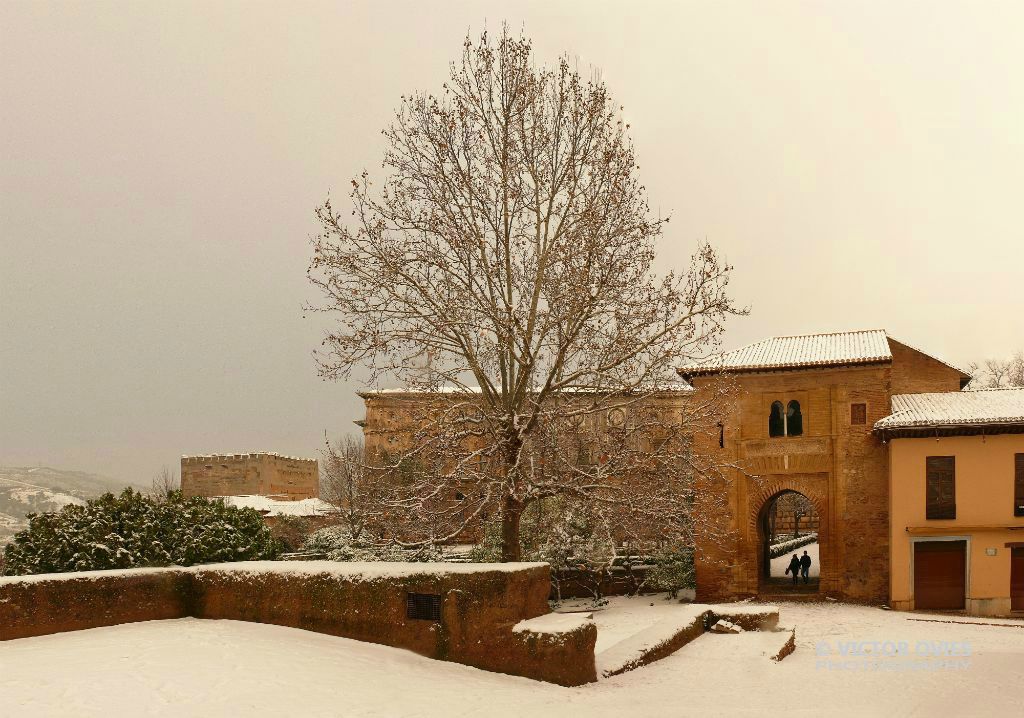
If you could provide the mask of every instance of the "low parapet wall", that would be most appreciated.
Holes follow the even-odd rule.
[[[425,656],[566,685],[578,685],[596,680],[594,653],[596,626],[585,621],[569,630],[513,630],[517,623],[548,614],[549,570],[547,564],[448,564],[343,563],[317,562],[246,562],[185,568],[145,569],[0,578],[0,641],[137,621],[188,617],[241,620],[281,625],[408,649]],[[410,618],[410,600],[426,607],[426,618]]]

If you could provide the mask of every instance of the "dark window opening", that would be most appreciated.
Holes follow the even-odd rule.
[[[786,417],[786,436],[798,436],[802,435],[802,416],[799,402],[795,400],[791,400],[788,405]]]
[[[955,490],[955,456],[931,456],[926,458],[926,519],[956,519]]]
[[[862,425],[866,424],[866,403],[853,403],[851,406],[851,425]]]
[[[784,409],[783,404],[779,401],[774,401],[771,406],[771,411],[769,419],[769,437],[780,437],[785,435],[785,428]]]
[[[407,618],[415,620],[427,620],[436,622],[441,620],[441,596],[432,594],[407,593]]]
[[[1024,453],[1019,453],[1015,455],[1015,493],[1014,516],[1024,516]]]
[[[719,422],[718,426],[719,430],[719,444],[720,448],[724,448],[724,428],[725,430],[724,423]]]

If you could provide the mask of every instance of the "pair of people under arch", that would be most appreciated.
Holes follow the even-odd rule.
[[[787,575],[792,574],[792,582],[795,586],[798,582],[798,575],[803,578],[803,584],[809,584],[809,570],[812,564],[812,560],[805,549],[801,558],[795,552],[786,571]]]

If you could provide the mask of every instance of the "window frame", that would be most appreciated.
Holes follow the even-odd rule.
[[[956,520],[956,456],[927,456],[925,464],[925,520]],[[932,487],[933,481],[937,482],[948,479],[950,484],[949,493],[952,499],[948,502],[933,502],[932,496],[935,492]],[[938,493],[947,493],[940,487]]]
[[[1016,453],[1014,456],[1014,517],[1024,517],[1024,453]]]
[[[798,399],[791,399],[786,403],[785,418],[785,435],[788,437],[796,437],[803,436],[803,418],[802,407]],[[799,429],[797,433],[791,432],[790,427],[791,422],[797,425]],[[795,412],[792,411],[795,405]],[[790,416],[791,412],[793,413],[793,417]]]
[[[770,404],[769,423],[768,430],[769,434],[769,438],[784,438],[786,435],[786,429],[785,406],[781,400],[775,400]],[[778,415],[776,419],[776,407],[778,410]],[[781,429],[781,433],[777,433],[777,429]]]
[[[863,426],[867,424],[867,406],[866,402],[851,402],[850,407],[850,422],[851,426]]]

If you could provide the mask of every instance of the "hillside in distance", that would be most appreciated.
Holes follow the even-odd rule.
[[[28,526],[27,514],[59,510],[69,504],[83,505],[86,499],[93,498],[107,492],[119,493],[127,485],[122,481],[84,472],[55,469],[44,467],[0,467],[0,547],[8,543],[14,534]],[[132,485],[135,489],[148,490],[146,486]]]

